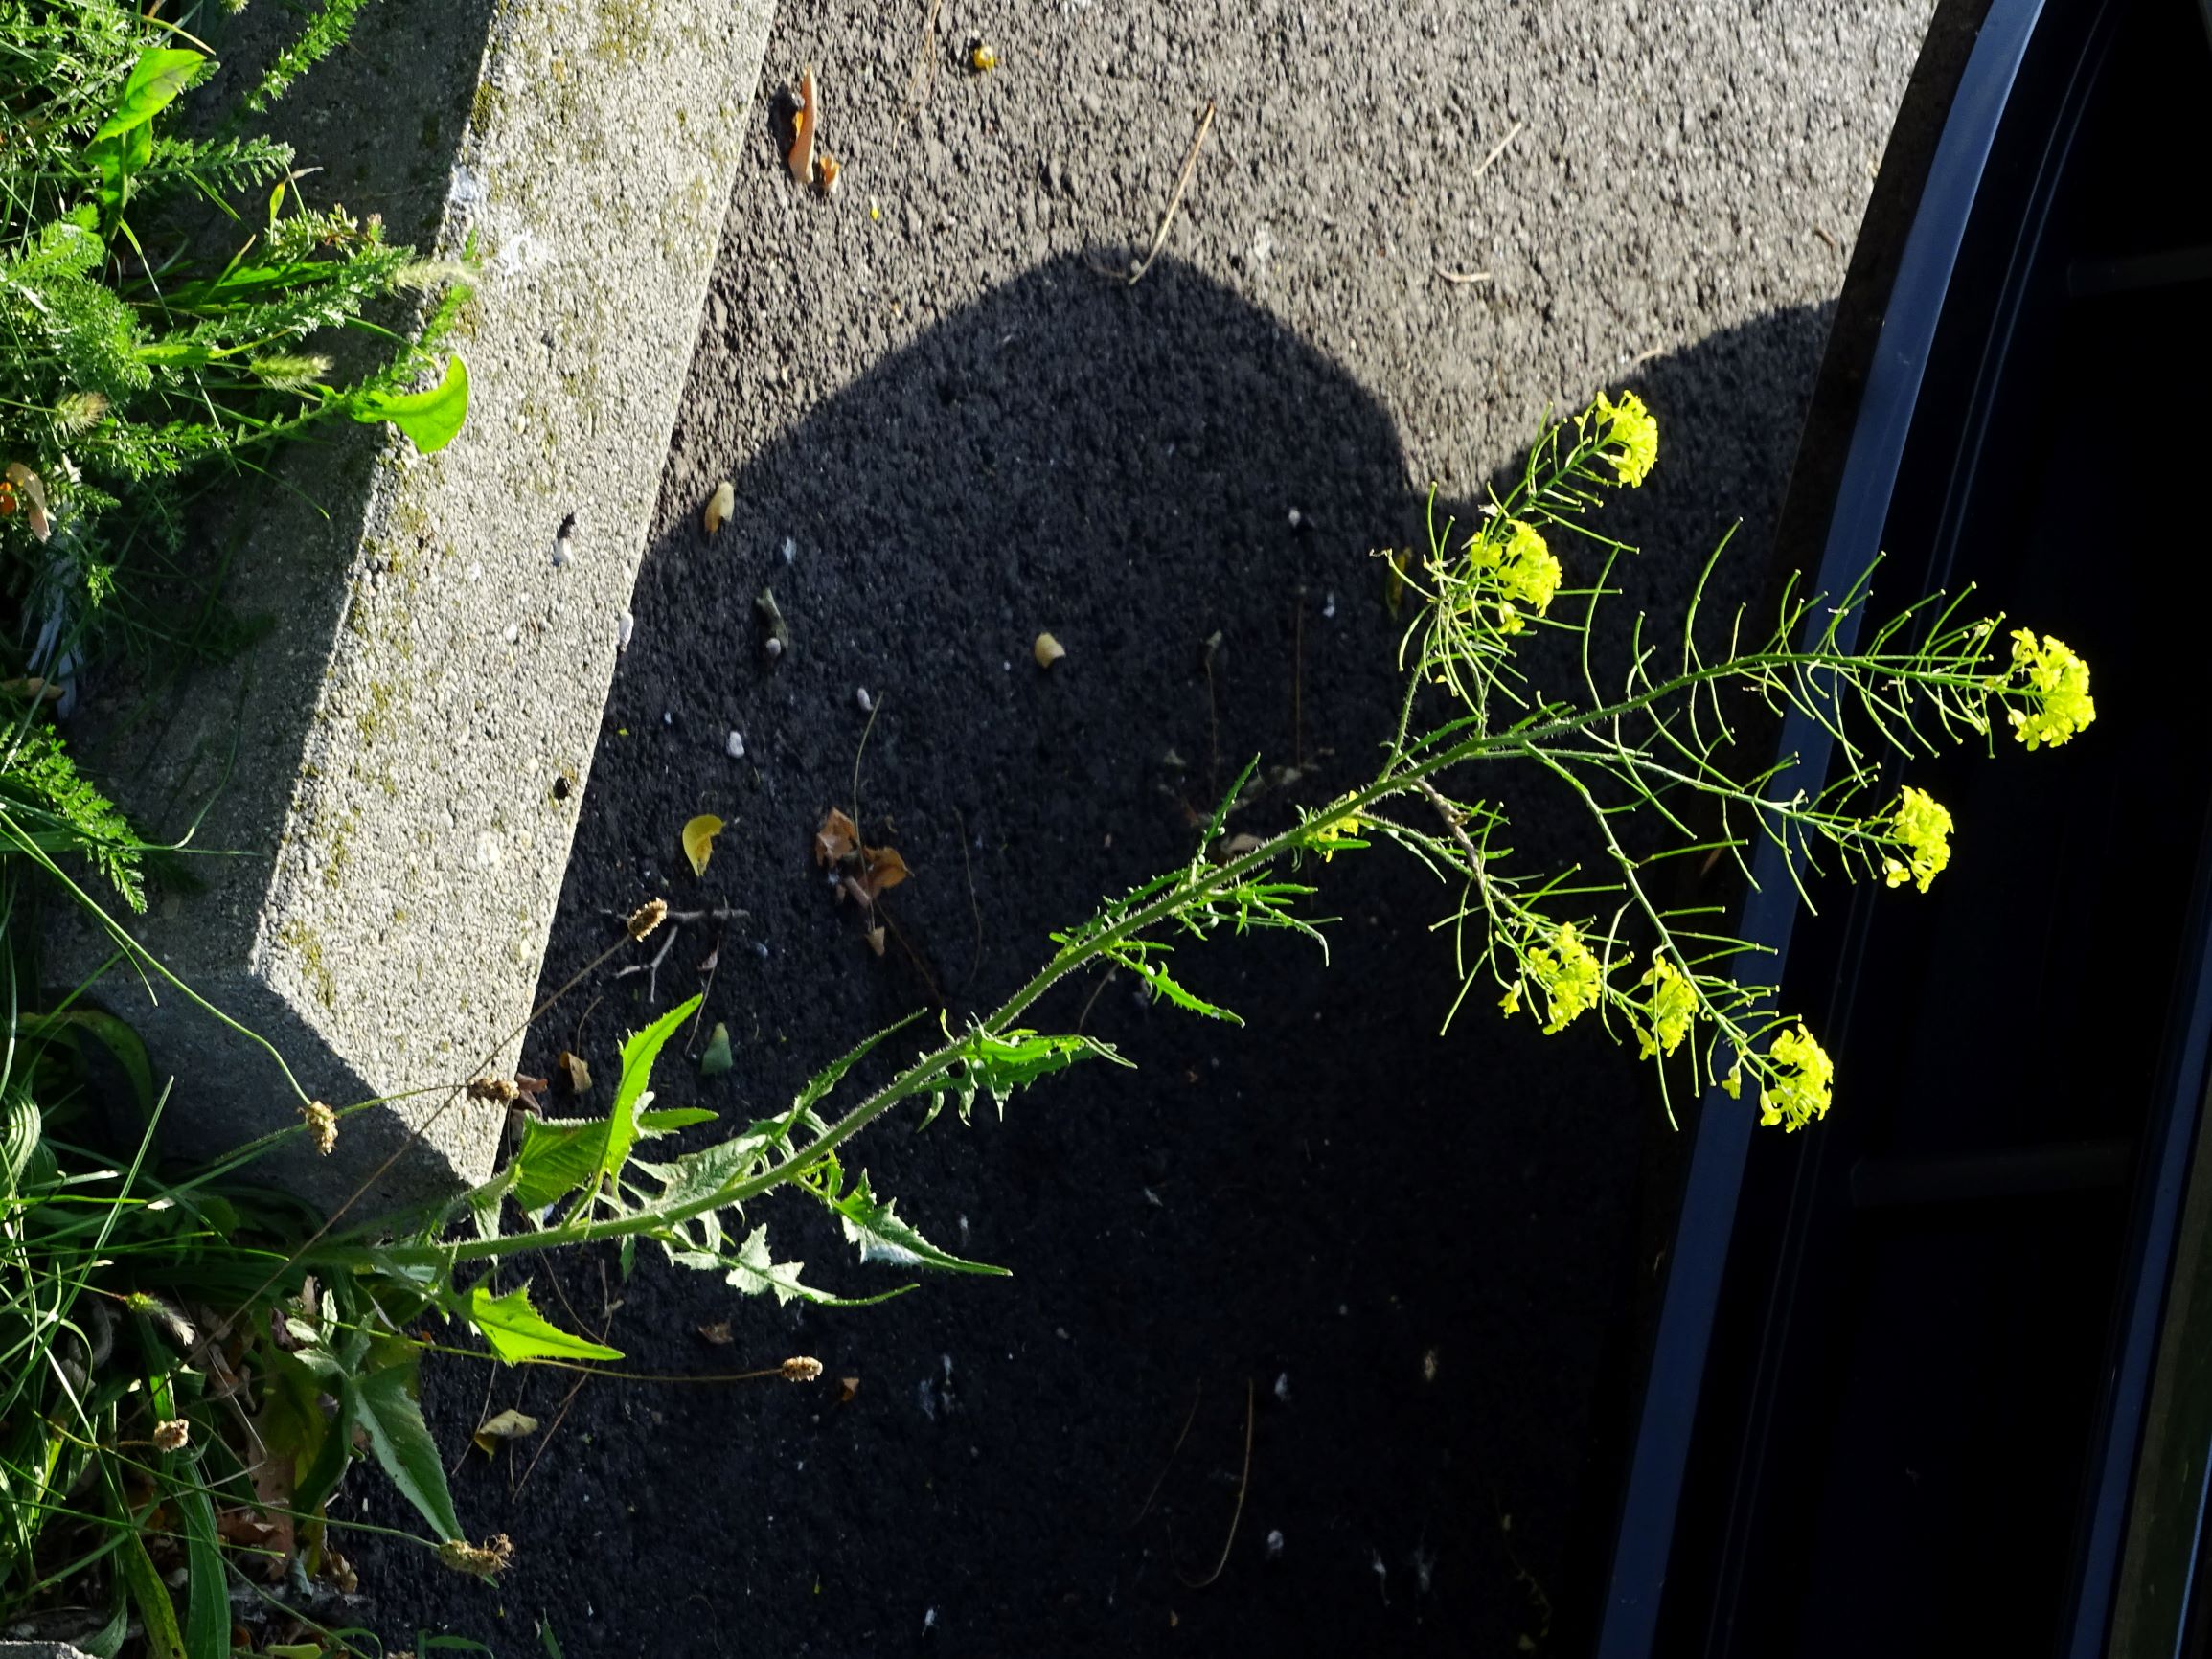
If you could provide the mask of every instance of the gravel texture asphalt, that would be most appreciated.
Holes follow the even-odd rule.
[[[1394,635],[1373,550],[1414,540],[1430,489],[1463,511],[1543,417],[1630,383],[1662,420],[1661,468],[1605,526],[1648,550],[1626,579],[1630,602],[1665,613],[1718,535],[1742,518],[1735,593],[1754,590],[1855,232],[1927,16],[1926,5],[1051,7],[831,4],[777,16],[764,94],[811,64],[842,191],[823,201],[787,178],[769,96],[757,104],[547,966],[557,982],[606,941],[606,919],[650,891],[750,913],[724,940],[709,1012],[737,1038],[737,1070],[708,1085],[672,1076],[663,1102],[770,1109],[821,1059],[930,997],[986,1008],[1097,900],[1188,854],[1180,805],[1256,750],[1311,763],[1313,800],[1347,783],[1394,710]],[[640,1262],[613,1337],[645,1372],[720,1369],[693,1328],[728,1317],[748,1362],[807,1351],[863,1384],[850,1406],[800,1393],[587,1388],[517,1496],[512,1466],[463,1476],[463,1511],[523,1548],[498,1598],[384,1557],[364,1570],[394,1631],[441,1626],[525,1651],[544,1615],[568,1652],[1232,1650],[1572,1649],[1595,1594],[1643,1287],[1639,1170],[1657,1102],[1623,1056],[1474,1015],[1433,1041],[1450,976],[1433,883],[1380,853],[1329,871],[1334,966],[1266,943],[1194,954],[1189,977],[1248,1016],[1241,1033],[1145,1011],[1109,987],[1087,1028],[1127,1046],[1144,1070],[1077,1078],[974,1129],[885,1130],[864,1156],[917,1223],[1016,1271],[1013,1281],[943,1281],[864,1313],[778,1311]],[[867,747],[862,821],[918,871],[894,900],[904,942],[878,967],[805,860],[821,809],[852,801],[861,687],[881,709]],[[600,1056],[648,1012],[635,976],[535,1040]],[[1201,1590],[1238,1487],[1245,1379],[1260,1397],[1249,1498],[1222,1576]],[[1151,243],[1206,103],[1216,110],[1160,259],[1133,288],[1121,276]],[[676,828],[701,810],[729,821],[704,881],[677,875]],[[458,1437],[484,1392],[472,1372],[433,1381],[432,1419]],[[790,1245],[843,1289],[878,1286],[802,1221]],[[769,583],[791,622],[786,660],[763,662],[752,599]],[[660,1005],[697,986],[704,931],[670,957]],[[548,1268],[596,1327],[598,1265]],[[551,1418],[561,1390],[498,1378],[497,1398]],[[726,477],[737,510],[710,541],[698,510]],[[1040,674],[1028,647],[1049,626],[1070,655]],[[1188,1410],[1191,1442],[1145,1502]]]

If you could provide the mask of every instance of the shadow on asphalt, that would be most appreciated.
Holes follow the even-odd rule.
[[[1639,1069],[1588,1031],[1545,1040],[1476,998],[1447,1037],[1452,942],[1429,927],[1453,898],[1408,860],[1379,848],[1320,873],[1333,958],[1280,937],[1190,948],[1180,976],[1245,1017],[1242,1030],[1140,1005],[1127,981],[1064,987],[1036,1015],[1118,1043],[1141,1069],[1091,1067],[960,1125],[881,1125],[856,1155],[939,1243],[1013,1268],[1011,1280],[941,1279],[871,1311],[777,1309],[641,1259],[612,1335],[639,1372],[697,1374],[812,1352],[860,1391],[592,1385],[517,1498],[506,1466],[465,1469],[458,1496],[472,1528],[513,1533],[522,1556],[498,1596],[395,1559],[367,1574],[393,1618],[475,1636],[545,1611],[568,1652],[1132,1651],[1572,1651],[1594,1600],[1676,1139]],[[1253,754],[1305,775],[1246,814],[1262,830],[1354,783],[1396,716],[1396,635],[1380,549],[1421,534],[1426,481],[1409,478],[1393,420],[1347,373],[1242,297],[1170,259],[1132,290],[1068,258],[1031,271],[892,356],[755,457],[729,459],[737,514],[710,542],[692,500],[665,500],[585,801],[545,982],[550,990],[607,941],[606,917],[651,893],[749,913],[722,938],[705,1021],[728,1023],[738,1066],[708,1082],[672,1062],[660,1099],[741,1118],[785,1104],[808,1070],[918,1005],[987,1009],[1045,958],[1048,932],[1189,853],[1191,819]],[[1732,592],[1753,591],[1823,340],[1824,313],[1787,310],[1640,367],[1631,378],[1663,420],[1662,466],[1603,527],[1648,549],[1628,575],[1629,602],[1666,610],[1739,511]],[[859,816],[917,872],[890,899],[898,936],[878,965],[807,857],[823,808],[852,806],[863,687],[878,709],[859,770]],[[528,1060],[575,1044],[598,1065],[647,1013],[643,977],[600,981],[543,1022]],[[852,1294],[899,1284],[790,1203],[757,1215],[820,1282]],[[456,1366],[433,1379],[432,1420],[451,1443],[483,1402],[483,1376]],[[660,1007],[696,988],[716,933],[691,927],[663,965]],[[704,880],[678,874],[677,827],[704,810],[728,820]],[[582,1257],[541,1270],[596,1327],[603,1267]],[[1248,1489],[1224,1570],[1202,1590],[1236,1509],[1248,1382],[1258,1401]],[[791,651],[766,661],[753,602],[768,584],[790,625]],[[500,1375],[493,1398],[551,1418],[562,1387]],[[1534,801],[1520,841],[1531,858],[1562,822]],[[1069,654],[1041,672],[1029,648],[1048,628]],[[737,1345],[709,1349],[694,1328],[727,1317]]]

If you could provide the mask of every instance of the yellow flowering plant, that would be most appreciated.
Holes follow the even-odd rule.
[[[1440,923],[1459,940],[1460,986],[1446,1023],[1478,986],[1549,1035],[1593,1025],[1635,1045],[1666,1090],[1712,1086],[1787,1132],[1816,1123],[1831,1109],[1836,1071],[1815,1034],[1758,974],[1762,955],[1727,930],[1714,902],[1675,903],[1658,878],[1684,856],[1730,862],[1748,882],[1752,851],[1773,848],[1802,894],[1818,872],[1927,891],[1950,865],[1956,824],[1933,795],[1893,778],[1897,761],[2007,731],[2027,750],[2067,742],[2094,720],[2087,666],[2059,640],[1966,615],[1962,598],[1927,597],[1882,622],[1867,618],[1868,580],[1836,597],[1787,586],[1770,629],[1730,620],[1725,654],[1708,656],[1698,626],[1714,563],[1699,575],[1677,643],[1656,647],[1637,623],[1629,668],[1601,681],[1590,642],[1625,548],[1583,521],[1611,490],[1640,486],[1658,460],[1658,426],[1639,398],[1624,391],[1546,430],[1514,487],[1487,502],[1471,534],[1441,526],[1409,580],[1425,598],[1403,639],[1407,684],[1395,731],[1370,778],[1270,831],[1227,830],[1232,812],[1262,810],[1248,765],[1201,830],[1186,862],[1106,904],[1083,924],[1054,935],[1052,956],[994,1011],[936,1032],[886,1079],[849,1099],[850,1068],[904,1024],[873,1037],[811,1079],[789,1109],[712,1145],[664,1160],[648,1143],[701,1113],[645,1111],[655,1056],[696,1007],[687,1002],[624,1045],[621,1090],[611,1118],[531,1125],[513,1162],[459,1206],[474,1236],[447,1237],[443,1216],[408,1239],[335,1234],[300,1260],[323,1274],[403,1274],[424,1299],[510,1346],[574,1339],[461,1286],[473,1265],[574,1243],[647,1241],[751,1293],[836,1303],[775,1257],[750,1205],[780,1188],[825,1207],[864,1259],[972,1273],[997,1270],[938,1249],[848,1159],[854,1137],[903,1103],[928,1120],[949,1103],[964,1117],[1086,1058],[1126,1061],[1099,1038],[1027,1024],[1045,995],[1070,977],[1105,966],[1131,974],[1159,998],[1206,1018],[1238,1019],[1177,980],[1174,950],[1190,939],[1272,927],[1326,940],[1308,901],[1334,857],[1391,843],[1423,861],[1451,892]],[[1512,849],[1507,809],[1491,784],[1500,762],[1516,762],[1583,811],[1595,856],[1548,870]],[[1800,785],[1793,756],[1745,775],[1734,767],[1746,709],[1811,719],[1831,739],[1833,778]],[[1581,644],[1579,685],[1539,693],[1517,656],[1545,628]],[[648,905],[617,949],[649,934],[663,913]]]

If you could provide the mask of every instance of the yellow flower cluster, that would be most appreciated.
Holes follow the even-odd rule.
[[[1693,981],[1663,956],[1654,952],[1652,966],[1637,984],[1652,989],[1645,1011],[1646,1025],[1637,1027],[1640,1058],[1674,1054],[1690,1032],[1701,1003]]]
[[[1310,844],[1320,852],[1324,862],[1332,861],[1335,851],[1339,850],[1334,844],[1359,835],[1362,826],[1361,821],[1356,814],[1348,812],[1327,821],[1314,821],[1310,828]]]
[[[1604,966],[1582,941],[1574,925],[1562,923],[1551,936],[1549,945],[1536,945],[1525,951],[1524,970],[1544,994],[1550,1015],[1541,1030],[1553,1035],[1602,1000],[1605,988]],[[1519,1010],[1522,988],[1516,981],[1500,1003],[1508,1016]]]
[[[1885,882],[1892,888],[1913,880],[1921,892],[1927,892],[1935,875],[1947,868],[1950,855],[1949,837],[1954,825],[1950,812],[1924,791],[1907,785],[1892,817],[1892,830],[1898,845],[1907,852],[1907,858],[1889,857],[1885,861]]]
[[[2021,677],[2023,690],[2034,704],[2033,710],[2012,709],[2007,716],[2020,741],[2031,751],[2042,745],[2059,746],[2095,720],[2095,707],[2089,693],[2089,668],[2084,659],[2053,635],[2040,638],[2030,629],[2013,630],[2012,674]]]
[[[1509,635],[1521,631],[1525,625],[1523,613],[1544,617],[1562,580],[1562,567],[1536,528],[1520,520],[1508,520],[1501,535],[1489,527],[1471,542],[1471,561],[1498,594],[1499,632]]]
[[[1825,1116],[1831,1104],[1834,1062],[1802,1024],[1774,1038],[1769,1055],[1778,1072],[1762,1090],[1760,1122],[1764,1125],[1781,1125],[1790,1133]]]
[[[1655,465],[1657,449],[1657,422],[1642,400],[1633,391],[1624,391],[1617,402],[1601,393],[1593,407],[1608,428],[1601,442],[1613,451],[1607,456],[1614,467],[1618,484],[1632,488],[1639,487]]]

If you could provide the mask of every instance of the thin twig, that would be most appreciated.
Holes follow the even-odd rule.
[[[1202,1397],[1203,1378],[1194,1390],[1194,1399],[1181,1430],[1168,1457],[1152,1487],[1144,1505],[1126,1530],[1133,1530],[1150,1511],[1189,1434]]]
[[[677,935],[672,929],[667,936],[662,946],[648,965],[630,964],[618,970],[613,977],[617,980],[641,972],[649,973],[649,989],[648,1007],[658,1002],[657,974]]]
[[[1110,965],[1083,1005],[1073,1029],[1074,1034],[1081,1036],[1089,1014],[1106,987],[1115,978],[1118,968]]]
[[[1471,174],[1469,183],[1478,180],[1498,158],[1513,141],[1525,128],[1525,122],[1516,121],[1507,133],[1496,142]]]
[[[1248,1489],[1253,1439],[1255,1397],[1252,1380],[1247,1378],[1247,1417],[1243,1466],[1229,1531],[1220,1558],[1214,1570],[1202,1579],[1193,1580],[1179,1571],[1177,1575],[1188,1587],[1204,1588],[1216,1581],[1225,1568],[1235,1538]]]
[[[954,811],[961,843],[968,892],[974,922],[974,946],[969,973],[960,989],[959,994],[964,998],[974,981],[983,959],[984,925],[973,878],[964,817],[956,806]]]
[[[1210,99],[1199,118],[1197,128],[1174,186],[1170,201],[1149,250],[1141,262],[1127,278],[1128,285],[1134,286],[1149,270],[1163,247],[1194,170],[1197,155],[1216,114],[1216,101]]]
[[[749,912],[741,908],[730,906],[719,906],[712,908],[684,910],[668,910],[663,917],[666,923],[679,924],[710,920],[720,922],[749,920]],[[628,913],[604,909],[600,914],[617,920],[624,920]]]
[[[924,100],[915,96],[922,86],[925,72],[933,84],[936,63],[934,49],[936,22],[945,0],[932,0],[925,17],[921,49],[917,56],[914,69],[902,98],[903,114],[918,116]]]
[[[1517,121],[1488,151],[1470,176],[1469,183],[1480,178],[1499,157],[1513,141],[1525,128],[1525,123]],[[1494,281],[1493,273],[1487,270],[1465,271],[1449,269],[1439,263],[1432,267],[1436,276],[1448,283],[1462,285]]]
[[[856,748],[853,770],[851,796],[853,803],[852,818],[855,832],[859,832],[861,822],[859,788],[862,760],[867,740],[885,699],[878,696],[868,710],[868,718]]]

